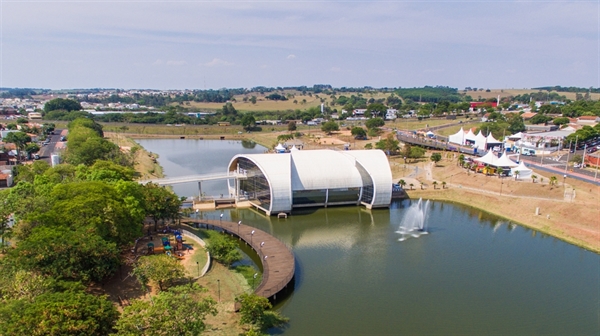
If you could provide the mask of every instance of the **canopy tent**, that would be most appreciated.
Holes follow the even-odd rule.
[[[431,131],[428,131],[426,134],[426,136],[432,138],[430,137],[434,137],[435,134]]]
[[[531,178],[532,174],[532,170],[526,167],[523,161],[521,161],[521,163],[516,167],[511,169],[511,174],[514,176],[519,179],[526,178]],[[519,171],[518,175],[514,172]]]
[[[478,133],[475,138],[475,143],[474,147],[485,150],[487,149],[486,142],[487,144],[487,139],[483,134],[481,130]]]
[[[290,150],[291,151],[297,151],[298,149],[294,144]]]
[[[483,157],[479,158],[476,158],[473,160],[482,164],[493,165],[494,162],[499,159],[495,155],[492,151],[488,151]]]
[[[448,142],[457,144],[461,145],[465,145],[465,132],[461,126],[461,129],[456,133],[448,137]]]
[[[275,151],[278,153],[284,153],[286,149],[280,142],[275,148]]]
[[[467,140],[473,142],[476,140],[476,136],[475,135],[470,128],[469,130],[465,136],[465,140]]]
[[[506,152],[504,152],[500,158],[496,161],[496,166],[501,167],[516,167],[519,165],[513,161],[507,156]]]
[[[514,140],[518,140],[522,139],[523,135],[523,133],[522,132],[518,132],[518,133],[508,136],[509,139]]]
[[[483,157],[474,159],[474,161],[490,166],[497,167],[517,167],[518,165],[507,157],[505,152],[499,159],[492,151],[488,151]]]
[[[488,145],[493,144],[501,144],[502,142],[494,138],[491,132],[490,133],[486,138],[487,142]]]

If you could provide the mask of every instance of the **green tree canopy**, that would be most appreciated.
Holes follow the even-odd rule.
[[[351,132],[352,135],[356,137],[362,138],[366,137],[366,133],[367,134],[365,129],[361,127],[355,126],[356,127],[352,127]]]
[[[430,157],[432,162],[433,161],[437,167],[438,162],[441,161],[442,157],[441,154],[436,152],[437,153],[432,153],[431,157]]]
[[[184,267],[180,264],[178,260],[165,254],[156,255],[144,256],[139,259],[133,271],[133,273],[141,284],[145,287],[151,282],[152,282],[158,285],[161,291],[167,289],[172,284],[174,280],[181,278],[185,275]]]
[[[0,334],[8,336],[35,335],[79,335],[83,336],[96,335],[109,335],[112,331],[119,314],[114,305],[103,296],[97,296],[78,291],[67,291],[63,292],[41,294],[32,300],[23,299],[10,301],[0,306]]]
[[[161,292],[153,297],[152,301],[144,300],[134,300],[131,305],[124,308],[123,314],[116,324],[117,335],[125,335],[129,336],[136,335],[174,335],[189,336],[202,334],[206,327],[204,320],[206,315],[216,315],[215,302],[210,298],[200,298],[199,294],[202,290],[197,286],[177,286]]]
[[[369,129],[373,129],[381,127],[385,125],[385,121],[381,118],[377,117],[378,118],[372,118],[366,121],[365,126]]]
[[[87,282],[94,281],[98,282],[114,272],[119,264],[119,251],[114,243],[105,241],[99,236],[88,230],[82,229],[75,231],[66,227],[47,227],[43,226],[35,228],[29,236],[18,244],[16,249],[11,252],[11,256],[21,267],[31,270],[38,270],[43,273],[54,278]]]
[[[378,149],[384,150],[388,155],[399,150],[399,142],[394,136],[394,134],[389,134],[386,138],[381,140],[376,143],[375,147]]]
[[[326,134],[330,134],[335,131],[339,131],[339,125],[334,121],[327,121],[321,125],[321,129],[322,131],[328,133]]]
[[[288,322],[288,318],[282,316],[276,312],[270,310],[272,306],[268,299],[257,295],[245,293],[236,298],[236,301],[240,303],[241,307],[240,306],[241,322],[243,323],[250,324],[256,327],[260,330],[265,330],[269,328],[281,326]]]
[[[207,245],[207,249],[211,256],[211,257],[227,266],[229,266],[233,263],[242,259],[242,256],[238,249],[237,242],[231,238],[220,234],[213,234],[211,236],[209,244]]]
[[[82,108],[79,102],[69,99],[57,98],[44,103],[44,111],[47,113],[51,111],[60,110],[70,111],[81,110]]]

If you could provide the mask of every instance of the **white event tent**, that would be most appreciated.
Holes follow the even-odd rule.
[[[522,162],[516,167],[511,169],[511,174],[519,179],[524,178],[531,178],[532,174],[532,170],[526,167],[524,163],[525,162],[520,161]],[[514,171],[519,171],[518,175],[514,173],[516,172]]]
[[[461,126],[461,129],[456,133],[448,137],[448,142],[461,145],[465,145],[465,139],[466,135],[465,132]]]
[[[474,161],[490,166],[494,167],[513,168],[519,165],[507,157],[505,152],[499,159],[494,152],[488,151],[483,157],[474,159]]]

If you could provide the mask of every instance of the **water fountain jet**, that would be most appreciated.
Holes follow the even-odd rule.
[[[401,224],[396,232],[402,236],[397,240],[404,241],[410,237],[417,238],[428,233],[426,226],[427,213],[430,203],[429,199],[423,204],[421,197],[417,203],[412,204],[407,210]]]

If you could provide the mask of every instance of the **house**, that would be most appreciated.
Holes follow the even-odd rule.
[[[396,109],[387,109],[385,117],[386,120],[395,120],[397,117],[398,110]]]
[[[521,118],[522,117],[524,121],[529,120],[538,114],[534,112],[526,112],[522,114],[521,113]]]
[[[42,118],[42,114],[38,112],[30,112],[32,113],[28,113],[28,119],[31,120],[41,120]]]
[[[599,122],[600,122],[600,117],[594,116],[581,116],[576,118],[576,123],[582,125],[594,125]]]
[[[364,116],[364,115],[366,111],[366,109],[356,109],[354,110],[353,111],[353,115],[356,117],[360,117]]]
[[[13,177],[9,170],[5,170],[1,172],[0,173],[0,188],[4,188],[11,187],[13,184]]]

